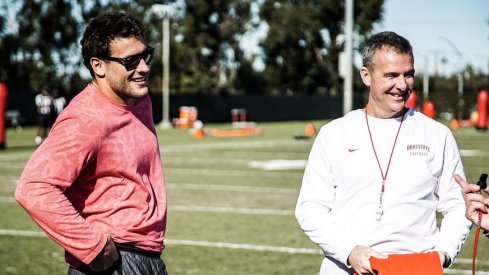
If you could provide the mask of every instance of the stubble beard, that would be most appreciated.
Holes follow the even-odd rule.
[[[135,84],[130,81],[126,81],[122,83],[115,83],[112,88],[113,88],[114,92],[120,97],[125,100],[138,99],[143,97],[147,95],[148,93],[148,87],[139,87]]]

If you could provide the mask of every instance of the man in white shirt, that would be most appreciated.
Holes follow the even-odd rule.
[[[453,261],[470,230],[470,223],[464,218],[465,207],[460,188],[452,177],[454,173],[465,175],[457,145],[450,130],[445,126],[412,109],[406,109],[405,103],[414,86],[414,61],[412,48],[408,40],[392,32],[382,32],[370,37],[363,51],[363,66],[359,72],[369,92],[366,108],[352,111],[322,127],[311,150],[296,208],[296,217],[305,234],[323,250],[325,257],[322,263],[320,274],[336,275],[347,274],[374,274],[370,262],[371,257],[384,259],[391,254],[438,252],[441,266],[447,267]],[[443,214],[441,226],[437,227],[436,212]]]
[[[51,126],[53,121],[51,116],[53,99],[52,95],[44,88],[40,93],[36,95],[35,99],[35,103],[37,108],[38,116],[38,124],[37,135],[35,139],[35,144],[39,146],[46,137]]]

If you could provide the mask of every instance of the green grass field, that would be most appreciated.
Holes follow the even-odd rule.
[[[167,264],[170,274],[228,275],[253,274],[317,274],[322,258],[318,248],[303,234],[294,217],[293,213],[304,169],[299,165],[306,160],[313,140],[295,140],[293,136],[304,132],[306,122],[282,122],[278,123],[260,123],[256,126],[264,128],[264,133],[259,136],[225,138],[207,137],[201,140],[194,139],[187,131],[178,129],[158,130],[160,145],[168,188],[168,221],[166,241],[167,247],[162,256]],[[21,132],[7,131],[8,148],[0,153],[0,274],[67,274],[62,249],[43,235],[39,229],[13,199],[15,185],[28,158],[35,149],[34,140],[35,132],[33,128],[24,128]],[[479,174],[489,172],[489,133],[482,133],[470,128],[453,131],[461,151],[468,179],[473,182],[477,181]],[[470,274],[474,229],[456,262],[445,274]],[[478,274],[489,274],[489,239],[481,238],[478,253]],[[259,165],[271,160],[288,160],[300,166],[284,170],[263,170]],[[204,125],[208,128],[231,128],[228,124],[215,125]],[[325,121],[314,121],[314,125],[319,128]]]

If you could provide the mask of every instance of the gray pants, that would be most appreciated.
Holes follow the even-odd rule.
[[[69,267],[67,275],[139,275],[168,275],[165,264],[161,258],[151,255],[147,255],[131,251],[119,249],[120,256],[118,261],[114,263],[112,267],[107,270],[96,272],[90,269],[87,265],[83,265],[75,269],[76,268]]]

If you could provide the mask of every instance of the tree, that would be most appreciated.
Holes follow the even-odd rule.
[[[7,82],[10,69],[12,65],[12,60],[11,53],[16,47],[14,30],[11,28],[9,28],[9,17],[10,11],[9,7],[12,7],[13,4],[11,0],[9,1],[5,0],[0,7],[0,82]]]
[[[478,93],[482,90],[488,90],[489,84],[489,80],[484,72],[475,70],[472,66],[469,65],[464,68],[464,81],[463,94],[462,98],[459,98],[458,89],[458,76],[456,75],[445,76],[441,75],[435,75],[430,78],[430,87],[429,100],[435,103],[437,110],[439,114],[443,112],[449,113],[455,117],[460,114],[460,116],[465,119],[469,117],[472,111],[477,110],[477,99]],[[422,90],[422,80],[420,76],[416,81],[416,85],[415,90],[420,91]],[[463,100],[464,109],[460,110],[459,99]]]
[[[18,24],[18,33],[7,34],[5,16],[0,17],[0,57],[6,57],[0,60],[0,77],[7,80],[14,90],[38,90],[42,87],[50,88],[62,86],[69,90],[78,90],[83,83],[79,73],[84,69],[81,61],[79,40],[88,21],[100,13],[108,11],[123,11],[143,20],[147,28],[147,40],[157,48],[153,64],[151,90],[158,91],[161,86],[156,84],[161,81],[161,37],[160,19],[149,11],[152,5],[162,1],[135,1],[115,0],[111,1],[97,0],[90,1],[76,0],[25,0],[16,4],[21,7],[14,19]],[[166,1],[169,5],[180,6],[182,10],[173,21],[171,46],[172,90],[184,93],[215,93],[223,91],[235,91],[235,80],[243,74],[238,72],[242,64],[247,65],[239,46],[240,37],[245,31],[249,16],[250,1],[213,1],[197,0],[195,1]]]
[[[6,16],[1,16],[0,25],[0,81],[5,81],[13,91],[37,91],[42,88],[57,89],[75,92],[82,88],[86,85],[87,79],[82,79],[79,71],[84,70],[81,58],[79,41],[83,30],[89,19],[106,10],[117,10],[126,8],[132,11],[139,17],[145,10],[145,6],[128,3],[124,1],[114,1],[110,3],[106,1],[58,0],[47,1],[37,0],[24,0],[20,3],[16,1],[4,4],[10,6],[20,6],[14,19],[17,25],[16,32],[8,32],[6,28]],[[148,5],[152,3],[149,1],[144,2]]]
[[[56,80],[69,80],[74,73],[71,65],[77,61],[72,61],[74,50],[73,43],[78,37],[78,23],[72,14],[73,7],[71,2],[59,0],[51,1],[42,1],[24,0],[22,6],[15,18],[18,25],[18,34],[4,37],[3,41],[10,46],[7,54],[9,55],[7,71],[10,86],[21,90],[30,89],[38,90],[44,87],[51,88],[56,84]]]
[[[225,93],[232,94],[269,92],[274,93],[336,93],[340,91],[341,80],[337,73],[338,55],[342,48],[339,37],[342,31],[343,5],[333,0],[291,1],[226,0],[222,1],[208,0],[189,0],[166,2],[180,9],[172,24],[172,34],[170,62],[172,71],[170,85],[173,93]],[[65,90],[78,91],[84,84],[79,72],[83,70],[78,42],[86,24],[91,18],[105,11],[123,11],[142,19],[147,27],[147,40],[157,48],[154,60],[150,87],[152,91],[159,91],[161,80],[161,19],[149,12],[151,5],[161,1],[94,0],[90,1],[76,0],[24,0],[16,17],[19,32],[9,35],[5,31],[6,22],[3,16],[0,22],[0,49],[1,63],[0,76],[10,81],[16,90],[38,90],[42,87],[53,88],[64,87]],[[269,30],[267,39],[261,43],[264,51],[265,71],[259,72],[253,69],[251,60],[245,57],[240,41],[245,33],[253,29],[257,23],[252,21],[250,7],[261,2],[260,17],[268,22]],[[380,18],[382,0],[356,0],[355,5],[355,15],[356,29],[360,36],[368,33],[374,21]]]
[[[174,89],[181,93],[237,93],[235,84],[239,76],[238,72],[246,62],[242,50],[239,46],[240,38],[245,32],[250,15],[250,3],[253,1],[233,0],[214,1],[210,0],[185,1],[185,14],[178,23],[174,25],[174,35],[177,39],[172,50],[172,70],[174,71],[172,79]]]
[[[265,78],[270,80],[268,84],[270,90],[278,94],[318,94],[329,93],[334,94],[341,91],[341,80],[338,74],[338,57],[343,47],[341,34],[344,21],[344,1],[325,0],[307,1],[285,0],[265,0],[260,14],[261,18],[269,24],[269,31],[266,39],[259,44],[263,47],[266,65]],[[355,29],[360,39],[369,34],[373,27],[373,23],[381,18],[383,0],[356,0],[354,16]]]

